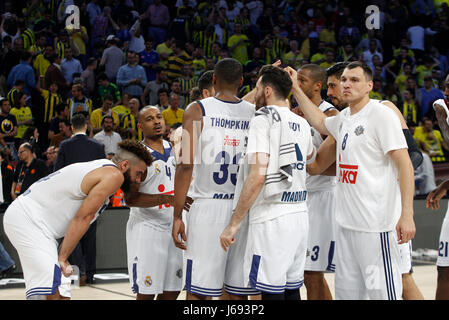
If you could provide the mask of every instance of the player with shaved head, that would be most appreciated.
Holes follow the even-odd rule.
[[[164,119],[159,109],[154,106],[146,106],[138,113],[138,128],[143,132],[144,138],[140,143],[150,152],[154,160],[148,171],[146,178],[139,184],[134,184],[129,192],[125,193],[126,202],[131,208],[126,230],[126,236],[128,263],[128,271],[133,292],[137,294],[137,300],[153,300],[157,294],[157,300],[176,300],[182,288],[182,251],[174,246],[171,235],[173,216],[174,191],[175,159],[169,142],[163,139],[163,135],[166,129]]]

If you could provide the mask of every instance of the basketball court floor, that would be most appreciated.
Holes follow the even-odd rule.
[[[135,300],[135,296],[132,292],[128,280],[103,280],[99,281],[95,284],[77,288],[72,288],[72,300]],[[428,264],[420,265],[415,264],[413,276],[426,301],[427,300],[434,300],[437,280],[437,272],[435,264]],[[0,300],[25,300],[25,290],[24,285],[15,287],[3,288],[0,284]],[[334,297],[334,276],[331,272],[325,275],[325,276]],[[301,289],[301,297],[306,300],[306,289],[304,285]],[[185,300],[185,290],[180,295],[178,299]]]

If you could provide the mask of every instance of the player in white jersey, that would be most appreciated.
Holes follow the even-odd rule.
[[[73,269],[67,261],[68,257],[89,226],[106,207],[110,196],[120,188],[127,191],[131,183],[139,183],[146,173],[147,165],[151,164],[151,156],[144,146],[137,142],[126,140],[119,144],[120,149],[112,160],[102,159],[89,162],[72,164],[59,170],[36,182],[10,205],[4,215],[4,229],[8,237],[18,252],[25,279],[27,299],[58,299],[70,297],[70,281],[69,276],[73,273]],[[64,237],[58,253],[58,246],[57,239]]]
[[[449,300],[449,213],[449,205],[443,221],[440,234],[437,263],[438,279],[437,278],[436,300]],[[449,141],[449,90],[449,74],[445,80],[445,93],[446,100],[436,100],[433,105],[440,129],[446,142]],[[446,180],[439,185],[436,189],[429,193],[426,199],[426,207],[434,210],[439,208],[439,200],[446,195],[449,188],[449,180]]]
[[[183,133],[181,145],[181,160],[177,167],[175,175],[175,204],[172,236],[176,246],[185,250],[186,266],[186,281],[187,299],[204,299],[221,295],[223,283],[231,299],[245,299],[248,294],[257,294],[243,283],[242,250],[235,249],[228,253],[222,251],[218,239],[221,232],[228,222],[232,214],[232,200],[234,195],[239,159],[245,150],[250,118],[254,116],[255,106],[236,97],[237,91],[243,81],[241,64],[235,59],[227,58],[219,61],[214,68],[213,82],[216,95],[190,104],[183,115]],[[183,206],[193,173],[193,197],[194,201],[187,216],[189,230],[186,238],[184,223],[181,218]],[[243,233],[239,243],[245,246],[245,237]]]
[[[132,190],[125,194],[126,203],[131,207],[126,232],[126,236],[128,263],[128,271],[133,292],[137,294],[137,300],[153,300],[157,293],[157,300],[176,300],[182,288],[182,251],[174,246],[171,235],[173,217],[174,189],[174,179],[176,164],[174,154],[169,142],[163,139],[163,135],[166,129],[165,122],[158,107],[146,106],[139,112],[138,125],[144,136],[142,143],[152,155],[153,161],[143,182],[139,185],[133,185]]]
[[[335,286],[337,299],[401,299],[402,287],[399,250],[396,242],[405,243],[414,237],[415,229],[413,218],[413,199],[414,189],[413,168],[407,152],[407,145],[398,119],[392,110],[379,102],[369,99],[369,93],[372,88],[372,73],[369,67],[359,62],[352,62],[345,68],[341,78],[344,99],[350,106],[334,117],[327,117],[313,105],[297,84],[293,84],[293,92],[300,105],[302,110],[313,126],[323,134],[331,134],[336,140],[338,174],[336,220],[338,225],[336,235],[336,265]],[[296,72],[291,68],[287,68],[292,78],[296,78]]]
[[[399,245],[399,250],[401,258],[401,266],[403,290],[402,297],[406,300],[423,300],[424,298],[416,284],[412,276],[411,241],[408,243]],[[335,140],[332,136],[328,136],[319,148],[315,162],[307,167],[307,171],[312,175],[320,174],[335,175],[336,145]],[[327,78],[327,95],[331,100],[340,110],[348,107],[345,101],[341,90],[340,81],[341,74],[348,63],[340,62],[326,70]],[[414,168],[416,168],[422,163],[422,155],[408,129],[406,122],[398,108],[391,101],[385,100],[380,102],[385,105],[395,112],[401,123],[402,130],[406,139],[408,147],[408,152]]]
[[[309,217],[309,230],[308,253],[305,269],[304,277],[304,281],[307,291],[307,300],[331,300],[332,296],[324,276],[325,271],[335,271],[335,265],[333,260],[335,245],[334,229],[335,225],[335,192],[336,178],[331,176],[321,175],[312,176],[307,175],[306,186],[308,194],[307,200]],[[301,67],[298,71],[298,84],[311,101],[327,116],[333,116],[338,113],[337,109],[332,105],[322,99],[321,94],[322,87],[326,80],[326,73],[321,67],[315,64],[308,64]],[[312,140],[314,145],[317,150],[325,137],[312,127]]]
[[[264,66],[260,71],[256,89],[256,107],[258,111],[251,121],[244,164],[239,173],[238,188],[241,192],[239,198],[235,198],[235,209],[231,220],[220,236],[221,245],[225,251],[239,239],[237,232],[245,226],[242,222],[248,211],[249,225],[244,267],[245,279],[253,288],[262,291],[262,300],[300,300],[299,289],[302,285],[307,250],[308,228],[306,177],[305,162],[315,154],[312,141],[310,127],[304,119],[291,112],[286,101],[291,89],[291,81],[288,74],[282,69],[272,66]],[[282,164],[280,158],[288,156],[292,156]],[[281,173],[288,172],[288,176]]]

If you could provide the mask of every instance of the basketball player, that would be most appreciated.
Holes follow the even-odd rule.
[[[399,245],[399,249],[401,258],[401,267],[403,290],[402,298],[406,300],[421,300],[425,299],[417,286],[412,276],[411,240],[409,243]],[[335,140],[332,136],[328,136],[319,149],[317,154],[316,161],[307,167],[307,172],[313,175],[319,174],[325,169],[323,174],[330,175],[335,175],[335,153],[336,151]],[[342,62],[331,67],[326,70],[327,78],[327,95],[335,105],[341,110],[347,107],[347,103],[344,100],[340,84],[341,75],[348,63]],[[380,102],[394,111],[398,117],[401,123],[402,130],[406,139],[408,147],[408,152],[415,170],[422,162],[422,155],[417,146],[399,109],[390,101],[386,100]]]
[[[392,110],[379,102],[369,99],[369,93],[372,88],[372,70],[361,62],[352,62],[344,70],[341,80],[344,99],[350,106],[334,117],[327,117],[311,103],[296,83],[293,86],[293,93],[306,117],[321,134],[332,134],[336,140],[337,150],[337,165],[338,171],[336,219],[338,225],[336,231],[336,265],[335,286],[337,299],[401,299],[402,289],[399,248],[395,242],[405,243],[414,237],[415,229],[413,218],[413,196],[414,190],[413,168],[407,152],[407,145],[398,119]],[[291,68],[287,68],[292,78],[296,79],[296,72]]]
[[[174,189],[174,179],[176,164],[173,152],[169,142],[162,138],[166,128],[163,117],[159,109],[153,106],[146,106],[139,112],[138,121],[138,127],[143,133],[145,139],[141,142],[153,156],[153,163],[147,168],[148,172],[144,181],[140,185],[133,185],[132,192],[126,193],[126,203],[131,207],[126,232],[126,236],[128,263],[128,270],[133,291],[137,296],[137,300],[153,300],[157,293],[157,300],[176,300],[182,288],[182,251],[174,246],[171,235],[173,217]]]
[[[436,300],[449,300],[449,257],[448,253],[449,233],[449,216],[447,212],[449,212],[449,206],[446,212],[441,229],[439,240],[439,254],[437,260],[437,268],[438,276],[436,294]],[[445,92],[444,92],[446,100],[438,100],[433,104],[440,129],[446,142],[449,141],[449,126],[448,119],[449,113],[448,109],[449,89],[449,74],[445,80]],[[434,210],[439,208],[439,200],[444,197],[449,189],[449,180],[446,180],[439,185],[436,189],[429,193],[426,199],[426,207]]]
[[[238,184],[243,183],[243,187],[231,220],[220,236],[221,247],[225,250],[239,240],[237,232],[249,209],[249,220],[248,241],[245,254],[245,280],[250,283],[251,287],[262,292],[262,300],[300,300],[299,289],[302,285],[307,248],[308,226],[306,179],[305,164],[314,154],[315,150],[313,146],[310,127],[305,119],[290,112],[286,99],[291,90],[291,81],[287,72],[274,66],[265,66],[261,68],[256,86],[256,107],[259,111],[251,121],[244,167],[240,168],[241,172],[250,172],[245,179],[240,173]],[[281,184],[284,179],[274,163],[278,163],[279,155],[289,151],[293,154],[293,162],[289,165],[292,181],[288,189]],[[271,188],[278,188],[279,192],[267,193],[269,183]],[[282,139],[289,134],[295,143]],[[269,171],[273,166],[277,171]],[[271,141],[278,141],[277,146]],[[279,125],[273,124],[280,121]]]
[[[237,92],[243,81],[241,64],[236,59],[226,58],[221,60],[215,65],[213,77],[213,86],[216,92],[215,96],[191,103],[185,111],[183,119],[183,132],[181,146],[181,158],[175,172],[175,204],[172,236],[177,247],[185,250],[186,265],[186,281],[187,299],[205,299],[221,295],[223,284],[231,299],[246,299],[247,294],[258,294],[243,282],[242,252],[246,243],[244,233],[239,239],[237,247],[227,253],[221,249],[218,239],[221,232],[230,220],[239,160],[246,147],[245,139],[248,133],[249,123],[255,112],[254,105],[237,98]],[[187,224],[190,229],[186,238],[185,227],[181,217],[183,206],[193,173],[194,179],[192,197],[194,201],[187,216]]]
[[[126,140],[119,143],[119,151],[111,160],[103,159],[69,165],[47,176],[36,182],[10,205],[4,215],[4,226],[6,234],[18,252],[24,275],[27,299],[58,299],[70,297],[70,281],[69,276],[74,272],[67,260],[69,256],[90,225],[107,206],[110,196],[120,188],[128,192],[131,183],[139,183],[145,176],[148,167],[152,161],[151,156],[144,146],[137,142]],[[57,239],[64,237],[58,254]]]
[[[309,232],[308,249],[309,255],[307,256],[304,277],[304,283],[307,289],[307,300],[331,300],[332,296],[327,283],[324,277],[324,271],[335,271],[335,266],[333,260],[335,245],[334,231],[335,221],[335,193],[336,177],[321,175],[309,176],[308,174],[306,182],[306,188],[308,193],[307,202],[309,215]],[[326,80],[326,73],[319,65],[313,64],[308,64],[301,67],[298,71],[298,84],[310,100],[327,116],[333,116],[338,113],[337,109],[332,105],[322,99],[321,94],[322,87]],[[325,136],[321,136],[319,132],[312,127],[312,140],[315,148],[318,149]]]

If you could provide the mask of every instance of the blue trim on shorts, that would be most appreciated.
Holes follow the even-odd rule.
[[[252,288],[244,287],[239,287],[231,286],[226,284],[224,285],[226,292],[227,292],[234,295],[257,295],[261,293],[259,291]]]
[[[187,259],[186,272],[186,279],[185,290],[189,292],[191,291],[191,286],[192,268],[192,263],[193,263],[191,259]]]
[[[187,290],[188,292],[204,296],[217,297],[221,296],[222,294],[222,288],[217,289],[205,288],[197,286],[191,285],[190,288],[190,290]]]
[[[304,280],[300,280],[302,281],[292,282],[287,282],[285,286],[285,289],[288,290],[292,290],[301,288],[304,283]]]
[[[390,248],[389,241],[389,237],[388,232],[383,232],[385,233],[380,233],[381,244],[383,260],[386,283],[387,294],[388,300],[396,300],[396,294],[394,284],[394,277],[391,262]]]
[[[132,289],[133,293],[138,294],[139,292],[139,287],[137,283],[137,263],[133,263],[133,284]]]
[[[330,271],[335,272],[335,264],[331,263],[333,262],[335,247],[335,241],[331,241],[330,244],[329,252],[328,257],[328,265],[326,269],[326,270]]]
[[[259,255],[253,255],[250,272],[249,279],[250,286],[254,289],[258,289],[256,288],[258,272],[259,269],[261,256]]]
[[[284,293],[286,285],[276,286],[270,285],[259,282],[256,282],[255,288],[263,292],[266,292],[275,294]]]
[[[62,275],[61,270],[59,266],[55,264],[54,268],[53,279],[52,287],[37,287],[30,289],[26,292],[26,298],[28,298],[34,295],[53,295],[57,293],[58,288],[61,284],[61,277]]]

